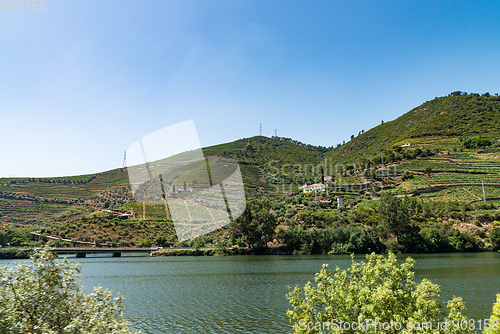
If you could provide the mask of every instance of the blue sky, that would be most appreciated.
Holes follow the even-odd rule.
[[[496,1],[246,1],[92,1],[68,1],[46,0],[46,11],[0,11],[0,176],[56,176],[92,173],[121,167],[124,150],[141,137],[164,127],[190,119],[194,120],[202,146],[213,145],[259,134],[259,122],[266,137],[276,134],[316,145],[331,146],[349,139],[350,135],[396,118],[423,102],[456,91],[500,93],[500,3]]]

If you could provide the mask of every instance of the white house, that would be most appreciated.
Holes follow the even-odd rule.
[[[401,145],[401,147],[408,147],[412,144],[408,143],[404,143],[406,144]]]
[[[318,184],[306,185],[299,187],[303,192],[309,192],[317,190],[325,191],[323,190],[327,187],[325,184],[317,183]]]

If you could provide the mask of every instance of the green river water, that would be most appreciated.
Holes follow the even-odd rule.
[[[141,256],[116,258],[106,257],[69,258],[71,262],[80,262],[82,266],[81,280],[86,288],[100,285],[125,295],[127,304],[125,314],[134,329],[140,329],[144,333],[290,333],[291,326],[285,313],[289,305],[285,297],[289,286],[303,286],[309,280],[313,280],[315,272],[319,271],[323,263],[328,263],[333,270],[336,266],[344,269],[351,265],[351,258],[346,256],[311,255],[307,256],[236,256],[214,257],[166,257],[154,258]],[[477,320],[489,317],[496,294],[500,292],[500,253],[447,253],[443,254],[407,254],[398,256],[403,261],[407,255],[415,259],[415,269],[418,283],[424,277],[441,286],[441,296],[444,303],[454,295],[462,297],[466,303],[468,316]],[[356,256],[355,260],[362,260],[364,256]]]

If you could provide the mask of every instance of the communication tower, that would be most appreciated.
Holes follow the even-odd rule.
[[[125,168],[126,166],[126,149],[124,152],[123,163],[122,168]]]

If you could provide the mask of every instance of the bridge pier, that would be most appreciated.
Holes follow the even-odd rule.
[[[121,252],[113,252],[112,255],[112,257],[121,257]]]
[[[86,253],[82,252],[77,252],[76,254],[76,258],[84,258],[86,257]]]

